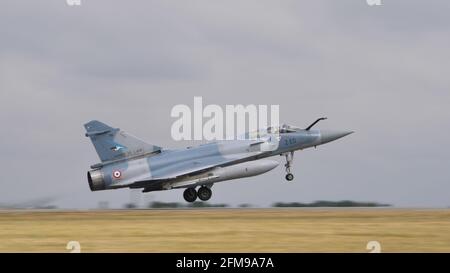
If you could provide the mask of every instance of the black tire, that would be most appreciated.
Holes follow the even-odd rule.
[[[203,186],[202,187],[201,186],[197,192],[197,195],[200,200],[205,201],[209,200],[211,198],[212,194],[212,192],[210,188]]]
[[[285,176],[285,177],[287,181],[292,181],[294,178],[293,174],[289,173]]]
[[[188,188],[184,191],[183,195],[184,199],[188,202],[192,203],[193,202],[197,199],[197,193],[195,189],[196,188]]]

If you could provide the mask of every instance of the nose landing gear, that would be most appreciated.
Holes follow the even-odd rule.
[[[291,172],[291,167],[293,160],[294,156],[294,152],[293,151],[284,154],[286,158],[286,165],[285,163],[286,171],[287,173],[285,177],[287,181],[292,181],[294,179],[294,175]]]

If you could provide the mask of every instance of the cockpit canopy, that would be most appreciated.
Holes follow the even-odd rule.
[[[271,134],[276,133],[291,133],[296,132],[299,130],[301,130],[301,128],[293,126],[287,124],[283,124],[280,126],[276,126],[278,127],[272,126],[267,128],[267,133]]]
[[[264,139],[270,137],[271,135],[278,134],[293,133],[299,131],[297,130],[302,130],[301,128],[285,124],[280,125],[282,126],[271,126],[265,129],[262,129],[255,131],[250,132],[245,134],[243,139]]]
[[[273,135],[275,134],[279,134],[294,133],[302,130],[307,131],[308,131],[320,121],[328,119],[325,117],[321,117],[316,120],[311,124],[307,127],[303,129],[298,127],[286,124],[283,124],[279,126],[271,126],[265,129],[262,129],[248,133],[246,133],[242,139],[264,139],[269,138]]]

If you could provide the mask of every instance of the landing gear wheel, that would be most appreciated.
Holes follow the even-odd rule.
[[[197,193],[195,189],[196,188],[188,188],[184,191],[183,195],[184,199],[188,202],[194,202],[197,198]]]
[[[203,186],[198,189],[197,194],[198,198],[203,201],[206,201],[210,199],[212,195],[212,193],[211,189],[205,186]]]
[[[285,177],[287,181],[291,181],[295,178],[294,177],[292,173],[288,173]]]

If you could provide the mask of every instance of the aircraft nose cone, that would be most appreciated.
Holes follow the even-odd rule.
[[[324,144],[338,139],[353,133],[353,131],[349,131],[333,130],[321,130],[321,144]]]

